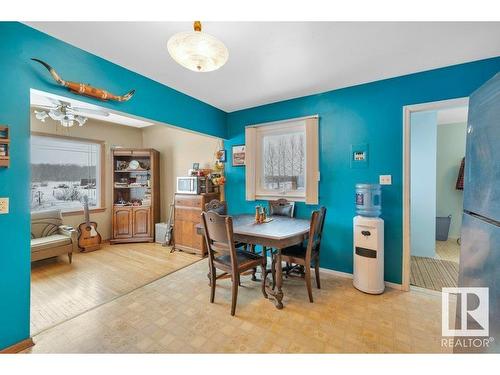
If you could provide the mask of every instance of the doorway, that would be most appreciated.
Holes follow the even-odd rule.
[[[159,204],[160,216],[156,222],[167,222],[175,186],[175,176],[186,175],[193,162],[198,162],[203,169],[213,163],[215,150],[221,148],[220,139],[180,129],[73,99],[32,89],[30,114],[31,130],[31,260],[31,337],[52,327],[111,301],[167,275],[200,260],[198,256],[182,252],[171,253],[170,248],[159,243],[147,242],[111,244],[115,209],[122,206],[143,208],[153,206],[152,198],[147,199],[149,184],[140,176],[149,175],[151,167],[147,165],[136,171],[120,171],[112,160],[115,150],[126,149],[143,150],[156,149],[159,153],[158,176],[159,191],[155,204]],[[73,236],[81,223],[87,222],[83,204],[87,200],[89,220],[97,224],[96,229],[102,239],[101,248],[96,251],[81,252]],[[142,202],[121,202],[116,192],[132,188],[143,197]],[[122,174],[126,176],[126,187],[115,183]],[[70,107],[74,118],[65,119],[60,112],[68,112]],[[186,157],[188,147],[194,150]],[[73,121],[70,127],[63,121]]]
[[[450,100],[416,105],[404,107],[404,226],[403,263],[403,289],[409,290],[411,286],[440,292],[443,287],[457,287],[460,247],[460,233],[463,203],[463,167],[467,122],[468,98]]]

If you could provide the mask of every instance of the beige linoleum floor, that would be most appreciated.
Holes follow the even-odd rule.
[[[242,279],[235,318],[230,316],[230,280],[219,280],[214,304],[209,304],[209,288],[207,284],[207,264],[205,259],[48,330],[34,337],[36,345],[26,352],[39,353],[276,353],[284,352],[289,353],[311,352],[315,353],[400,352],[448,352],[441,347],[441,299],[439,294],[429,294],[416,291],[403,292],[388,288],[384,294],[376,296],[365,294],[353,288],[351,280],[325,273],[322,274],[322,290],[313,289],[315,304],[308,303],[304,281],[299,279],[284,279],[284,310],[277,310],[271,302],[262,297],[259,282],[252,282],[249,276]]]

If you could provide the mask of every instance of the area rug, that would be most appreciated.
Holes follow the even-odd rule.
[[[445,260],[425,257],[411,256],[411,267],[410,284],[413,285],[424,288],[439,291],[445,287],[456,287],[458,280],[458,263],[456,262]]]

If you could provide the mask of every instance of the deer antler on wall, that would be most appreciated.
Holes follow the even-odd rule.
[[[31,59],[41,64],[49,71],[51,75],[58,84],[62,86],[67,87],[73,93],[103,100],[112,100],[121,102],[129,100],[134,94],[136,90],[130,90],[126,95],[119,96],[112,94],[105,90],[93,87],[88,84],[86,84],[68,81],[63,80],[51,66],[45,62],[35,58]]]

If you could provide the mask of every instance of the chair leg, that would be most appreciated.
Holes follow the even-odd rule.
[[[265,257],[261,266],[262,274],[261,279],[262,277],[261,284],[262,292],[265,298],[268,298],[266,291],[266,275],[267,277],[266,270],[266,264]]]
[[[320,281],[319,264],[319,260],[317,257],[315,260],[315,274],[316,284],[318,289],[321,289]]]
[[[68,253],[69,264],[72,264],[72,253]]]
[[[309,297],[310,302],[313,303],[312,289],[311,276],[311,270],[310,266],[306,266],[305,269],[305,277],[306,285]]]
[[[216,273],[214,269],[211,269],[210,272],[210,285],[211,289],[210,302],[213,303],[214,303],[215,294],[216,284]]]
[[[271,273],[272,277],[272,289],[274,290],[276,286],[276,259],[274,255],[272,255]]]
[[[256,275],[257,269],[257,268],[253,268],[252,271],[252,275],[251,280],[253,281],[257,281]],[[253,253],[255,253],[255,245],[251,245],[250,247],[250,251]]]
[[[231,311],[231,315],[234,316],[236,307],[238,290],[239,284],[239,274],[233,274],[232,281],[232,294]]]

